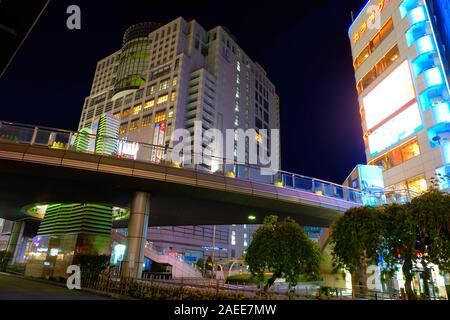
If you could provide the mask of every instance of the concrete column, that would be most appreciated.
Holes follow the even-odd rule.
[[[142,271],[144,262],[144,252],[147,235],[148,223],[150,207],[150,194],[143,192],[134,192],[128,228],[126,255],[123,265],[122,276],[140,279],[142,276]]]
[[[13,226],[8,244],[7,251],[11,256],[11,260],[10,261],[11,264],[15,263],[18,246],[22,241],[24,228],[25,226],[25,221],[16,221]]]

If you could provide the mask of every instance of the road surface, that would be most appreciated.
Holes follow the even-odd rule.
[[[63,286],[60,286],[56,284],[47,283],[40,281],[23,278],[19,276],[11,275],[3,273],[0,273],[0,300],[105,300],[109,298],[77,290],[70,290]]]

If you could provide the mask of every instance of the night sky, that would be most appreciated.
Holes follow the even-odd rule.
[[[85,98],[89,93],[97,61],[120,48],[123,32],[132,24],[143,21],[168,22],[180,16],[187,20],[196,19],[206,30],[218,25],[226,26],[237,39],[238,43],[251,59],[261,64],[276,87],[281,107],[282,169],[288,171],[341,183],[356,164],[365,162],[364,151],[349,41],[347,36],[352,10],[357,14],[364,4],[365,0],[326,1],[314,0],[309,4],[303,1],[192,1],[58,1],[52,0],[0,81],[0,120],[10,121],[76,130]],[[81,30],[67,30],[66,25],[66,7],[75,3],[81,7]]]

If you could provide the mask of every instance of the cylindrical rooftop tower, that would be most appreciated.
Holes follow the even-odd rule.
[[[162,24],[151,22],[142,22],[129,27],[124,34],[123,41],[122,51],[120,55],[120,62],[118,67],[118,71],[114,89],[114,95],[113,100],[117,99],[124,96],[137,89],[146,82],[150,50],[148,34],[159,28]]]

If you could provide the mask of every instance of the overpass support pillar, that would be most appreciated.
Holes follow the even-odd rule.
[[[10,262],[13,265],[16,261],[18,248],[22,242],[24,229],[25,225],[25,221],[15,221],[13,226],[8,244],[7,248],[7,252],[11,255]]]
[[[150,194],[143,192],[135,192],[133,197],[128,228],[127,245],[125,261],[124,262],[122,276],[140,279],[142,276],[142,270],[145,262],[144,255],[144,251],[147,238],[147,234],[150,206]]]

